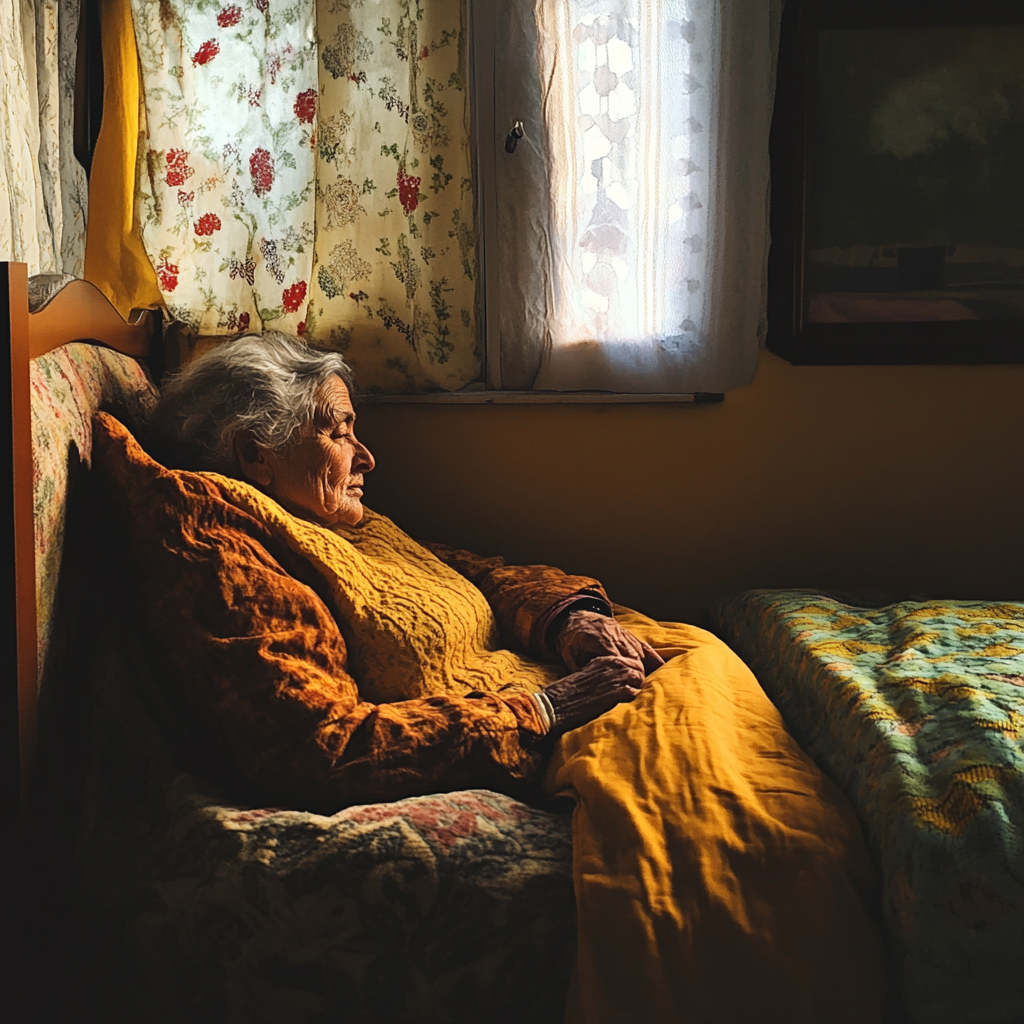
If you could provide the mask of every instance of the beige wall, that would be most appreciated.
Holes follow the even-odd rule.
[[[377,456],[378,467],[367,482],[367,503],[415,535],[521,561],[545,562],[599,577],[615,599],[658,617],[700,622],[709,603],[720,594],[747,587],[832,587],[967,597],[1024,597],[1024,367],[795,367],[765,352],[753,385],[728,393],[724,404],[704,406],[363,406],[359,434]]]

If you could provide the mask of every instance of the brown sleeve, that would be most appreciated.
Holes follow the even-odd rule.
[[[97,417],[94,433],[94,466],[115,523],[115,533],[130,560],[138,613],[150,640],[160,681],[191,730],[272,802],[330,813],[346,805],[480,786],[521,796],[538,777],[543,757],[533,746],[545,730],[530,696],[475,693],[376,705],[362,701],[347,667],[346,645],[335,620],[319,596],[284,569],[289,560],[262,524],[226,500],[212,478],[164,469],[145,455],[123,427],[110,417]]]
[[[601,584],[591,577],[569,575],[556,568],[544,565],[510,566],[500,556],[485,557],[444,545],[431,543],[424,545],[439,558],[477,586],[487,599],[497,619],[503,642],[544,659],[557,660],[557,654],[549,649],[546,638],[549,627],[558,615],[581,600],[597,600],[607,606],[607,614],[611,614],[610,602]]]

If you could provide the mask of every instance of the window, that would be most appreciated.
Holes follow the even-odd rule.
[[[512,0],[500,5],[473,0],[475,119],[488,386],[497,389],[655,393],[722,391],[751,379],[764,329],[764,280],[767,243],[768,132],[772,105],[774,44],[779,12],[766,3],[727,4],[714,0]],[[519,122],[524,136],[506,153],[505,136]]]
[[[371,4],[278,0],[220,6],[200,0],[131,1],[148,121],[138,194],[142,239],[171,313],[199,334],[281,327],[346,353],[363,388],[381,395],[459,392],[472,401],[485,391],[562,397],[582,393],[684,396],[733,388],[752,379],[763,322],[767,227],[768,137],[773,85],[774,0],[419,0],[384,0]],[[506,135],[517,121],[525,126],[514,152],[505,152]],[[471,83],[467,83],[466,41],[472,43]]]

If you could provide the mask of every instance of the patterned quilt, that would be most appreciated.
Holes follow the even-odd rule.
[[[30,366],[37,615],[37,665],[40,686],[50,668],[51,654],[58,663],[63,652],[52,650],[57,617],[58,593],[63,559],[67,509],[70,491],[81,484],[82,469],[91,463],[91,416],[108,402],[124,408],[132,425],[145,422],[158,397],[142,366],[134,359],[110,349],[86,343],[70,343],[31,361]],[[50,295],[40,288],[57,276],[43,274],[29,280],[34,293],[33,307]]]
[[[905,1008],[911,1020],[923,1022],[1007,1021],[1024,1019],[1024,604],[969,601],[904,602],[883,607],[857,607],[816,592],[758,590],[731,595],[711,610],[712,627],[748,662],[795,736],[853,802],[884,876],[884,915]]]

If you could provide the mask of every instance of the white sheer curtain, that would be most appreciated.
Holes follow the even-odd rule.
[[[27,262],[30,274],[67,272],[81,278],[84,269],[87,187],[85,172],[74,156],[74,88],[79,0],[4,0],[0,5],[0,147],[0,258]]]
[[[764,327],[764,281],[767,251],[768,137],[774,87],[775,38],[781,3],[770,0],[533,0],[537,54],[522,49],[523,72],[538,82],[536,102],[522,104],[540,119],[522,162],[540,159],[543,174],[507,167],[506,178],[515,175],[514,203],[530,209],[526,233],[535,236],[526,244],[503,231],[503,252],[502,346],[518,333],[517,342],[537,351],[540,366],[532,385],[537,389],[642,392],[723,391],[752,380]],[[497,88],[510,79],[515,56],[499,58]],[[526,322],[512,330],[510,310],[526,310]]]

